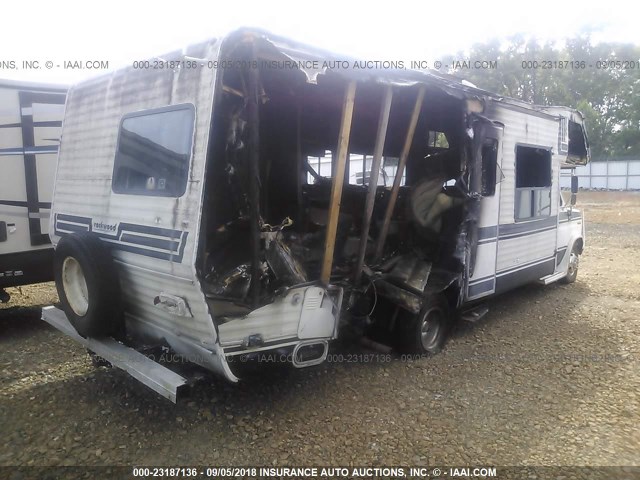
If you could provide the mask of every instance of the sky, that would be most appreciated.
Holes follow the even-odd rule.
[[[38,82],[72,84],[103,73],[107,70],[86,68],[87,61],[96,60],[107,63],[109,71],[210,38],[220,36],[241,26],[258,27],[295,40],[351,57],[373,60],[419,60],[432,62],[442,56],[467,50],[475,43],[497,38],[502,39],[518,33],[544,41],[558,41],[591,29],[593,41],[613,41],[640,44],[639,7],[632,7],[633,3],[614,0],[574,3],[555,0],[504,1],[490,0],[470,2],[349,2],[345,0],[323,0],[319,2],[285,1],[234,1],[230,2],[181,0],[82,2],[65,0],[18,2],[11,0],[3,5],[2,25],[0,29],[0,79],[24,80]],[[82,62],[82,68],[65,68],[65,62]],[[33,65],[39,68],[24,68],[25,61]]]

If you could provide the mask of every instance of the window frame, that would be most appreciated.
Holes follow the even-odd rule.
[[[196,108],[194,104],[190,103],[184,103],[152,108],[128,113],[124,114],[120,120],[118,128],[118,133],[114,157],[111,182],[111,189],[112,193],[120,195],[131,195],[147,197],[174,198],[181,198],[186,192],[194,151],[196,127]],[[186,161],[186,172],[184,185],[181,188],[178,195],[171,194],[171,195],[162,194],[161,191],[146,191],[142,192],[132,191],[124,191],[116,187],[115,183],[117,162],[122,134],[122,128],[125,121],[132,118],[147,116],[175,111],[186,110],[190,111],[192,120],[190,127],[191,129],[189,155]]]
[[[553,185],[553,147],[524,143],[516,143],[514,149],[514,194],[514,221],[517,223],[537,220],[550,217],[551,215],[552,205],[551,196]],[[527,148],[548,151],[549,159],[549,187],[517,187],[518,150],[518,147],[522,147]],[[532,200],[532,209],[534,204],[533,199],[533,192],[536,191],[548,190],[550,199],[549,202],[549,214],[533,215],[529,217],[518,217],[519,197],[519,192],[526,190],[531,192]]]
[[[558,149],[559,153],[564,154],[568,154],[569,150],[569,123],[570,121],[568,117],[560,116],[559,141],[559,145]]]
[[[483,140],[481,151],[481,192],[481,196],[486,197],[491,197],[495,195],[498,178],[497,172],[498,168],[498,156],[500,144],[499,139],[491,136],[486,136]],[[494,147],[495,157],[493,160],[493,174],[491,178],[487,179],[484,173],[489,171],[489,169],[485,170],[485,156],[484,154],[487,140],[495,142],[493,146]],[[492,179],[492,182],[487,181]]]

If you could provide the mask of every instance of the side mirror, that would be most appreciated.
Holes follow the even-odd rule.
[[[571,206],[575,206],[579,185],[578,176],[572,175],[571,178],[571,191],[570,204]]]

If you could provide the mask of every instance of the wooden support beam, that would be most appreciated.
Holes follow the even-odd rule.
[[[382,162],[383,153],[386,137],[393,94],[391,85],[387,85],[385,90],[380,112],[378,126],[374,148],[374,154],[370,172],[369,183],[365,206],[365,210],[363,218],[357,263],[354,278],[354,283],[357,288],[360,284],[366,251],[368,237],[374,206],[378,178]],[[363,171],[363,182],[366,175],[366,162]]]
[[[382,255],[391,220],[393,214],[399,191],[401,181],[404,171],[406,163],[411,147],[417,123],[421,109],[425,94],[425,88],[423,84],[419,90],[410,120],[409,125],[402,152],[400,157],[398,166],[386,211],[382,227],[376,248],[375,259],[379,260]]]
[[[330,278],[333,262],[338,220],[340,210],[346,163],[347,159],[349,142],[354,105],[356,86],[356,81],[350,81],[347,86],[344,97],[341,124],[339,134],[335,166],[332,172],[332,183],[329,214],[326,233],[325,246],[321,274],[321,281],[327,285],[330,283]]]

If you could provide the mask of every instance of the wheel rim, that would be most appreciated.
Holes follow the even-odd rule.
[[[75,314],[79,316],[84,316],[87,312],[89,304],[88,291],[86,280],[80,264],[74,257],[66,257],[62,266],[62,280],[64,292],[68,303]]]
[[[438,343],[444,319],[443,312],[436,308],[432,308],[425,313],[422,319],[420,327],[420,339],[423,348],[428,351],[436,347]]]
[[[568,276],[573,277],[577,272],[579,264],[579,259],[578,255],[572,252],[570,256],[568,270]]]

